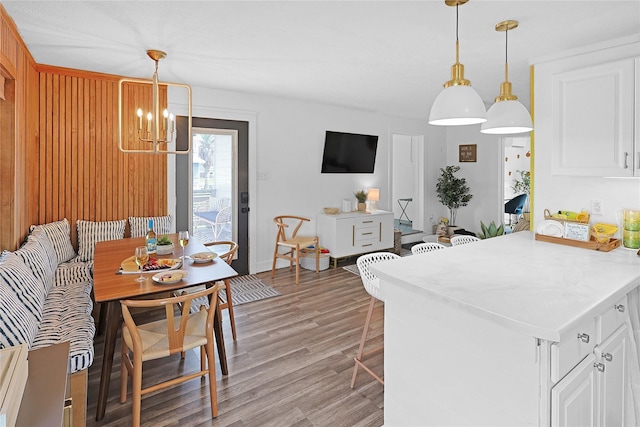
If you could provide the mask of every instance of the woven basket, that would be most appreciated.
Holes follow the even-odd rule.
[[[315,258],[315,252],[312,250],[301,250],[300,259],[300,266],[305,269],[315,271],[316,267]],[[327,253],[319,253],[319,270],[322,271],[328,269],[330,264],[330,255]]]

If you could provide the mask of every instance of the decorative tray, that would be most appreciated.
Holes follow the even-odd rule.
[[[608,252],[620,246],[622,240],[613,238],[607,243],[598,243],[592,236],[590,241],[586,242],[570,239],[543,235],[536,233],[535,236],[536,240],[560,244],[605,252]]]

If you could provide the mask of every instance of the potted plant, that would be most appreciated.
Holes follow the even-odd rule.
[[[473,196],[469,194],[470,188],[467,186],[465,178],[456,177],[454,174],[460,170],[460,166],[448,166],[440,169],[441,173],[436,184],[436,192],[440,202],[449,209],[450,216],[449,227],[456,227],[456,221],[457,211],[460,207],[467,206]]]
[[[354,194],[358,202],[358,211],[362,211],[362,212],[366,211],[366,202],[368,194],[367,192],[363,190],[359,190],[359,191],[354,192]]]
[[[498,228],[493,220],[488,227],[481,221],[480,222],[482,232],[478,234],[478,238],[485,239],[500,236],[504,234],[504,226],[502,222]]]
[[[157,241],[157,254],[160,255],[165,255],[173,253],[174,247],[173,242],[169,239],[168,235],[164,234]]]
[[[530,198],[530,171],[516,170],[516,173],[520,174],[520,179],[516,179],[513,184],[512,189],[516,195],[524,193],[528,196],[523,207],[523,216],[525,220],[529,220],[530,204],[529,202]]]

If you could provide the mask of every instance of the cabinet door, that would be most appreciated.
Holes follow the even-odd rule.
[[[596,352],[597,358],[602,367],[598,374],[598,411],[599,425],[608,427],[625,426],[625,397],[627,361],[626,356],[628,341],[628,334],[627,325],[625,324],[619,328],[608,338],[599,347]]]
[[[590,354],[566,376],[551,389],[551,426],[556,427],[571,427],[575,426],[588,427],[594,427],[596,420],[596,381],[594,365],[596,359],[595,355]]]
[[[555,148],[553,155],[552,172],[555,175],[599,176],[633,176],[635,155],[634,144],[634,79],[634,59],[630,58],[589,67],[573,69],[553,75],[552,80],[552,132]]]

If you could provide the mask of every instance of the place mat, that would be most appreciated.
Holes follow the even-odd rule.
[[[132,256],[122,261],[120,269],[115,274],[141,274],[135,261],[135,256]],[[182,266],[182,260],[175,258],[177,259],[170,259],[175,262],[175,264],[167,267],[148,270],[143,270],[142,274],[152,273],[154,274],[160,272],[178,269]],[[129,267],[128,269],[122,268],[126,263]],[[159,259],[158,262],[168,261],[163,259]],[[136,270],[133,270],[133,266],[135,266]]]

